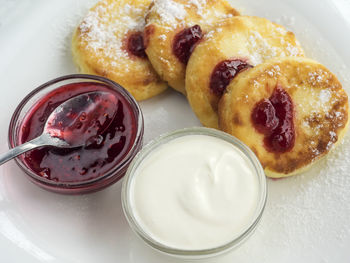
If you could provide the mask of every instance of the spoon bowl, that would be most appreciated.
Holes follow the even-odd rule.
[[[96,91],[82,94],[72,98],[63,103],[52,112],[47,120],[43,131],[51,136],[50,137],[58,138],[68,143],[70,147],[74,147],[83,146],[88,140],[104,132],[108,128],[116,113],[118,99],[112,94],[101,91]]]
[[[38,137],[30,141],[11,149],[6,153],[0,155],[0,165],[10,160],[19,155],[36,148],[44,146],[50,146],[62,148],[70,148],[83,146],[87,142],[95,139],[100,134],[108,128],[114,117],[117,111],[117,106],[118,100],[114,95],[107,92],[99,91],[94,91],[78,95],[66,101],[57,107],[50,115],[47,120],[42,134]]]

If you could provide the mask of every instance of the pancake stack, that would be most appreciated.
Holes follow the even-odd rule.
[[[283,27],[264,18],[242,15],[225,0],[104,0],[97,3],[88,13],[76,30],[73,37],[73,58],[82,72],[105,76],[121,84],[138,100],[148,99],[162,92],[169,86],[186,96],[194,112],[204,126],[219,129],[231,134],[244,142],[254,151],[264,168],[267,176],[277,178],[294,175],[306,170],[322,158],[342,140],[348,127],[348,97],[337,77],[324,66],[317,62],[305,57],[303,49],[293,33]]]

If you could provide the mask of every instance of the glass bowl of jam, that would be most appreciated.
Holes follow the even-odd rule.
[[[109,126],[100,133],[90,137],[85,135],[86,131],[81,131],[83,136],[87,138],[83,146],[67,149],[69,148],[42,147],[28,152],[19,156],[15,159],[20,168],[26,173],[31,181],[44,189],[63,194],[79,194],[97,191],[106,187],[116,182],[123,177],[130,162],[142,146],[144,127],[142,112],[136,100],[120,85],[108,79],[97,76],[82,74],[76,74],[59,77],[38,87],[25,97],[16,109],[11,119],[8,134],[9,146],[12,148],[33,139],[42,133],[46,122],[51,113],[60,105],[70,98],[86,93],[97,91],[109,93],[117,98],[115,112]],[[85,112],[77,112],[83,122],[85,117]],[[80,136],[78,131],[74,136]]]

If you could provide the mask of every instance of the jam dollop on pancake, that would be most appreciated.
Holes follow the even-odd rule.
[[[140,58],[146,58],[147,56],[145,52],[144,42],[143,37],[143,33],[141,32],[137,32],[130,34],[127,39],[127,51],[131,53],[133,55]]]
[[[265,135],[264,144],[266,149],[271,152],[282,153],[290,151],[294,147],[295,141],[295,135],[293,119],[294,117],[294,106],[291,98],[287,92],[278,84],[269,99],[263,99],[257,103],[253,109],[251,117],[253,124],[257,131]]]
[[[98,75],[106,77],[120,84],[126,89],[138,100],[142,100],[150,98],[162,92],[167,88],[167,83],[163,82],[153,68],[146,56],[143,37],[143,32],[145,24],[145,15],[152,0],[102,0],[92,7],[77,28],[74,33],[72,41],[72,47],[73,57],[81,72],[85,73]]]
[[[183,64],[187,65],[189,59],[197,43],[202,39],[203,35],[202,31],[199,25],[195,25],[195,26],[190,27],[183,30],[178,33],[177,34],[174,39],[173,44],[173,51],[175,55]]]
[[[189,102],[193,110],[203,125],[207,127],[218,128],[218,118],[217,111],[218,103],[228,84],[237,76],[257,65],[269,59],[276,57],[299,56],[304,56],[303,50],[292,32],[288,32],[285,28],[270,21],[264,18],[248,16],[236,16],[221,21],[207,33],[195,48],[189,60],[186,71],[186,91]]]
[[[219,125],[222,130],[235,136],[249,146],[256,154],[264,168],[267,176],[277,178],[294,175],[306,170],[323,157],[342,139],[348,126],[348,116],[349,112],[348,97],[337,77],[321,64],[313,60],[300,57],[285,57],[272,59],[241,73],[230,83],[220,101],[219,106]]]
[[[144,35],[147,55],[157,73],[173,88],[181,93],[185,94],[185,77],[186,65],[188,60],[196,46],[201,40],[204,34],[219,21],[228,17],[240,15],[226,0],[198,0],[194,1],[180,0],[154,0],[149,9],[146,19],[146,25]]]
[[[253,67],[243,60],[237,59],[228,59],[230,60],[225,60],[217,64],[212,73],[210,81],[210,91],[217,95],[221,97],[230,81],[240,72],[251,67]]]

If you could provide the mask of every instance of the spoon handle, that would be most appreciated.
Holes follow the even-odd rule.
[[[42,135],[32,140],[20,145],[15,147],[11,149],[7,152],[3,154],[0,154],[0,165],[1,165],[14,158],[23,153],[41,146],[49,145],[45,136]]]

